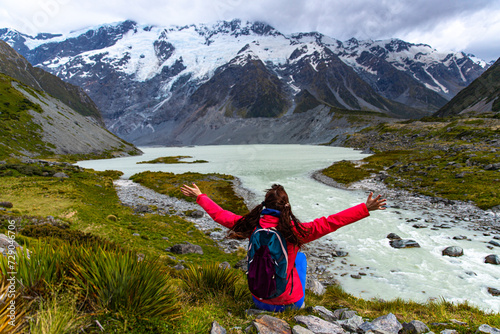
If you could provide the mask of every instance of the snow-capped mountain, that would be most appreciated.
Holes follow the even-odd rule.
[[[28,59],[31,63],[83,88],[99,106],[110,130],[127,139],[140,143],[174,143],[184,132],[198,137],[202,131],[216,130],[232,122],[252,122],[260,118],[302,118],[297,115],[315,109],[333,108],[353,110],[373,110],[394,116],[418,117],[438,109],[460,90],[481,74],[487,66],[461,53],[440,53],[426,45],[417,45],[398,40],[376,41],[358,41],[354,39],[342,42],[318,33],[305,33],[285,35],[265,23],[233,21],[224,21],[211,25],[170,26],[166,27],[140,25],[131,21],[105,25],[61,35],[43,34],[33,37],[7,29],[0,29],[0,37]],[[211,137],[215,143],[219,137]]]

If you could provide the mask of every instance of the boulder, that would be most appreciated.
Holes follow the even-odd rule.
[[[499,247],[500,247],[500,242],[498,242],[494,240],[490,240],[488,243],[494,246]]]
[[[337,316],[331,311],[322,306],[316,306],[314,307],[313,308],[313,312],[317,313],[320,317],[327,321],[332,322],[333,322],[339,319],[339,317]]]
[[[18,248],[23,249],[15,240],[10,238],[6,235],[4,234],[0,234],[0,251],[4,256],[8,256],[9,255],[8,250],[9,252],[9,249],[17,251]]]
[[[69,178],[69,177],[66,173],[60,172],[58,172],[54,174],[53,177],[56,177],[61,179],[64,178]]]
[[[225,329],[221,326],[220,325],[217,321],[215,321],[212,323],[212,327],[210,333],[211,334],[225,334],[227,333]]]
[[[345,251],[341,251],[337,250],[335,251],[333,251],[332,254],[334,257],[346,257],[349,253]]]
[[[195,218],[202,218],[204,216],[204,212],[200,210],[195,210],[189,213],[189,215],[190,217]]]
[[[176,254],[186,254],[190,253],[203,254],[203,251],[200,245],[194,245],[188,242],[183,243],[185,244],[177,244],[171,247],[170,247],[169,251]]]
[[[346,333],[340,325],[323,320],[315,316],[296,316],[295,319],[298,323],[307,326],[308,329],[316,334],[341,334]]]
[[[8,208],[12,208],[13,206],[14,205],[10,202],[6,201],[2,201],[1,203],[0,201],[0,207]]]
[[[365,332],[371,331],[376,332],[389,333],[394,334],[398,334],[403,327],[396,318],[394,314],[390,313],[388,314],[377,318],[371,322],[366,322],[361,325],[360,329]]]
[[[325,293],[325,289],[322,283],[317,280],[310,278],[308,278],[306,282],[306,289],[310,291],[319,296],[323,295]]]
[[[277,318],[267,315],[260,315],[252,322],[253,326],[257,329],[258,333],[264,333],[289,334],[291,333],[291,329],[287,322],[281,319]]]
[[[151,208],[149,206],[140,204],[134,207],[134,212],[137,213],[147,213],[152,212]]]
[[[409,239],[399,239],[394,240],[390,240],[390,246],[394,248],[419,248],[420,246],[416,241]]]
[[[429,332],[429,329],[426,324],[418,320],[414,320],[412,321],[406,324],[406,322],[402,324],[403,328],[401,332],[399,333],[404,334],[416,334],[425,333]]]
[[[387,235],[387,238],[393,240],[401,240],[401,237],[398,235],[394,233],[391,233]]]
[[[299,325],[297,325],[292,328],[292,334],[315,334],[315,333]]]
[[[500,334],[500,329],[492,327],[486,324],[482,324],[478,329],[476,332],[477,333],[481,333],[496,334]]]
[[[493,264],[497,265],[500,264],[500,257],[494,254],[492,254],[487,256],[486,256],[484,260],[485,263]]]
[[[349,332],[352,332],[357,333],[361,331],[360,327],[364,322],[361,316],[355,315],[347,319],[343,320],[336,321],[344,329]]]
[[[428,226],[424,224],[420,223],[416,223],[418,224],[411,225],[415,228],[419,228],[417,229],[423,228],[427,228]]]
[[[500,290],[495,288],[489,287],[488,286],[487,290],[491,295],[496,296],[500,296]]]
[[[463,250],[461,247],[457,246],[449,246],[442,251],[442,255],[445,256],[456,257],[463,256]]]

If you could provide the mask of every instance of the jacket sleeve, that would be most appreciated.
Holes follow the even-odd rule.
[[[202,194],[197,197],[197,202],[210,216],[213,220],[222,225],[226,227],[231,229],[234,225],[242,216],[233,213],[227,210],[222,209],[221,207],[212,200],[205,194]]]
[[[365,203],[360,204],[327,217],[318,218],[311,222],[301,224],[310,230],[307,235],[303,240],[304,243],[310,242],[328,234],[338,229],[339,228],[355,222],[361,219],[369,216],[369,213]]]

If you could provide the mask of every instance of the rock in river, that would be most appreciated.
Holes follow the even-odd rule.
[[[395,239],[397,240],[392,240],[389,242],[392,248],[419,248],[420,246],[416,241],[409,239]]]
[[[497,265],[500,264],[500,257],[494,254],[492,254],[487,256],[486,255],[484,262],[486,263],[493,264]]]
[[[462,248],[458,246],[452,246],[445,248],[442,252],[442,254],[443,256],[458,257],[463,255],[464,253]]]

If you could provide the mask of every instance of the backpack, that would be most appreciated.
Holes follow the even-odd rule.
[[[273,228],[262,228],[259,225],[250,237],[247,256],[248,266],[247,276],[249,288],[253,295],[261,299],[271,299],[279,296],[285,291],[288,281],[287,275],[288,259],[286,241],[280,232]]]

